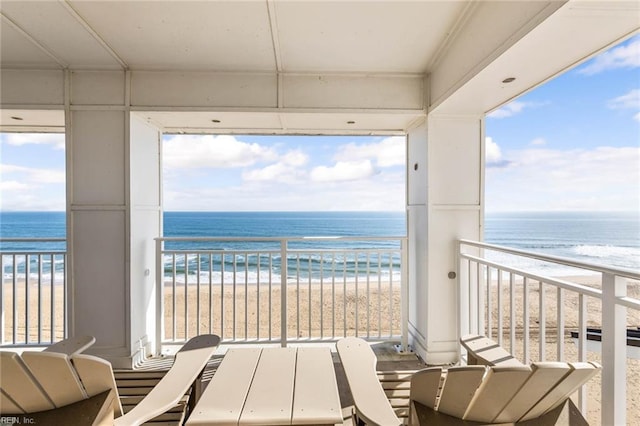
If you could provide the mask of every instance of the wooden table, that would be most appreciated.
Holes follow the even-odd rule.
[[[343,421],[333,362],[329,348],[233,348],[228,351],[187,421],[187,425],[314,425],[342,424]]]

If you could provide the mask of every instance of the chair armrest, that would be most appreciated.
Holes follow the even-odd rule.
[[[68,338],[56,343],[49,346],[42,351],[47,352],[52,352],[65,354],[69,356],[81,353],[91,346],[95,343],[95,338],[92,336],[78,336],[74,337]]]

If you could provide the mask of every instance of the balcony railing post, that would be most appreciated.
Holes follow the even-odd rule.
[[[401,352],[405,352],[408,351],[408,324],[409,302],[408,277],[408,257],[407,240],[402,238],[401,243],[401,317]]]
[[[162,251],[163,243],[162,239],[158,238],[155,240],[156,262],[156,326],[155,349],[155,354],[159,356],[162,350],[162,343],[164,336],[164,297],[163,293],[164,277],[163,255]]]
[[[627,296],[627,280],[610,273],[602,273],[602,361],[603,365],[601,394],[608,396],[602,399],[602,407],[601,416],[602,424],[613,425],[626,425],[626,324],[627,308],[617,303],[616,299]]]
[[[288,328],[287,319],[287,278],[288,264],[287,260],[288,246],[286,239],[281,239],[281,256],[281,347],[287,347],[287,332]]]

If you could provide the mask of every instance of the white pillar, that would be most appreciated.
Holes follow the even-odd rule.
[[[456,240],[462,238],[481,239],[482,205],[483,118],[479,116],[453,116],[430,114],[424,124],[410,131],[408,137],[408,225],[410,266],[409,279],[410,306],[409,313],[409,327],[411,342],[418,354],[429,364],[444,364],[457,361],[459,351],[458,300],[457,280],[449,277],[449,273],[457,271],[456,258]]]
[[[159,132],[137,119],[131,120],[129,108],[129,80],[126,72],[73,72],[67,76],[67,178],[69,277],[69,332],[73,335],[89,334],[96,337],[96,343],[89,351],[111,361],[115,367],[130,367],[144,356],[143,346],[149,343],[147,337],[153,338],[155,299],[153,295],[153,237],[159,235],[160,213]]]

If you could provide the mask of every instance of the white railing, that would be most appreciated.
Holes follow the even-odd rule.
[[[64,248],[56,248],[67,241],[63,238],[1,238],[0,269],[2,273],[2,284],[0,288],[0,344],[7,344],[16,346],[27,345],[41,345],[50,344],[66,337],[67,328],[66,309],[66,252]],[[33,247],[49,247],[54,247],[49,250],[33,249]]]
[[[400,340],[404,349],[407,343],[405,290],[406,286],[406,237],[379,237],[207,238],[156,238],[157,292],[157,341],[164,343],[182,342],[199,333],[216,333],[226,343],[262,342],[286,344],[294,342],[333,341],[346,336],[358,336],[371,340]]]
[[[640,272],[613,268],[467,240],[460,240],[458,269],[459,285],[459,317],[461,334],[471,333],[484,334],[511,350],[512,354],[526,363],[536,360],[596,361],[602,363],[600,417],[593,420],[604,425],[626,425],[627,389],[627,370],[637,372],[637,365],[627,365],[627,328],[640,326]],[[571,278],[551,278],[512,266],[518,258],[575,268],[575,276],[586,275],[591,277],[588,286]],[[587,325],[602,328],[601,354],[587,353]],[[587,413],[587,392],[584,387],[579,393],[578,405],[583,413]],[[571,331],[577,332],[577,350],[564,342],[571,342]],[[531,298],[533,292],[538,292],[537,298]],[[547,290],[555,288],[555,295]],[[640,391],[635,388],[630,394]]]

